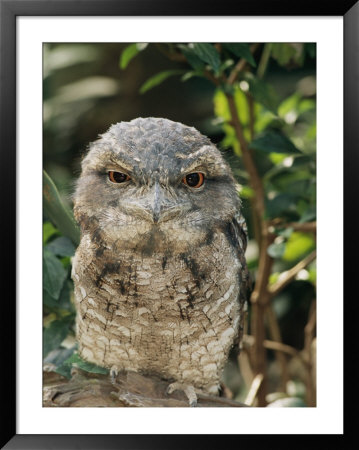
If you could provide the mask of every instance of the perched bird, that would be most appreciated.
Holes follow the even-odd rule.
[[[221,374],[231,348],[240,338],[243,324],[247,271],[245,258],[246,228],[234,179],[230,169],[218,149],[196,129],[163,118],[140,118],[127,122],[117,123],[92,144],[82,163],[82,169],[74,196],[74,214],[81,227],[81,241],[74,258],[72,276],[74,283],[77,314],[76,329],[80,355],[83,359],[110,369],[113,379],[119,371],[133,371],[149,375],[154,374],[170,382],[168,393],[178,389],[185,391],[191,406],[196,404],[196,393],[218,394]]]

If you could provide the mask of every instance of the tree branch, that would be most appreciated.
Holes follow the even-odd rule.
[[[296,275],[316,258],[316,252],[315,250],[301,261],[289,270],[283,273],[281,278],[275,283],[271,286],[269,288],[270,297],[273,298],[286,286],[296,277]]]
[[[238,114],[233,95],[227,93],[226,95],[231,116],[231,120],[238,140],[240,144],[244,164],[250,178],[250,182],[255,194],[254,198],[255,200],[255,208],[257,213],[260,218],[264,217],[265,207],[265,197],[263,185],[247,143],[243,131],[242,126],[239,120]]]
[[[257,277],[255,287],[251,295],[252,312],[251,325],[251,331],[256,337],[255,344],[253,350],[253,371],[255,375],[260,374],[264,377],[258,389],[258,405],[262,407],[266,405],[266,356],[263,344],[265,337],[265,331],[264,316],[266,305],[270,299],[267,287],[273,261],[266,251],[268,247],[273,241],[275,237],[268,232],[268,225],[264,219],[265,209],[265,195],[264,188],[251,152],[246,141],[238,114],[233,95],[226,93],[229,108],[231,117],[231,121],[241,148],[243,162],[249,177],[250,184],[254,192],[254,196],[251,200],[255,221],[258,225],[258,241],[260,252]]]
[[[177,391],[172,394],[165,393],[169,383],[154,376],[148,377],[132,372],[122,373],[118,375],[116,382],[112,384],[108,375],[90,374],[78,369],[70,381],[55,373],[43,372],[43,407],[189,407],[188,400],[183,391]],[[202,394],[198,394],[198,407],[243,407],[248,405],[226,398]]]
[[[245,404],[251,406],[252,406],[257,395],[264,378],[262,374],[257,374],[254,378],[252,382],[251,386],[245,400]]]
[[[301,352],[293,347],[283,343],[265,339],[263,342],[263,344],[266,349],[284,353],[292,357],[298,358],[303,364],[307,369],[308,363],[301,353]],[[255,337],[250,335],[245,335],[243,338],[249,346],[253,346],[255,342]]]
[[[182,53],[174,51],[172,52],[167,50],[163,45],[163,44],[158,43],[156,44],[155,44],[157,48],[160,52],[161,53],[170,60],[172,61],[179,62],[187,62],[187,60],[185,56]]]
[[[210,81],[217,86],[221,83],[220,82],[219,79],[215,77],[212,73],[207,70],[206,69],[203,73],[204,76]]]
[[[292,222],[286,223],[281,220],[283,219],[275,219],[268,222],[269,227],[278,227],[289,228],[293,228],[294,231],[311,232],[316,233],[317,225],[317,221],[300,223],[298,222]],[[271,229],[270,232],[272,232]]]

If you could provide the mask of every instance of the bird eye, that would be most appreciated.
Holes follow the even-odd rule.
[[[182,180],[183,183],[188,186],[194,188],[198,188],[202,186],[204,182],[204,174],[200,172],[194,172],[196,173],[191,173],[185,176]]]
[[[108,174],[110,181],[114,183],[123,183],[130,180],[131,179],[130,176],[124,173],[113,171],[109,171]]]

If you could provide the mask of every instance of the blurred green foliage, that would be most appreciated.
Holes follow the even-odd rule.
[[[315,233],[294,228],[290,223],[305,224],[316,220],[316,93],[315,70],[316,46],[310,43],[269,43],[257,45],[254,51],[249,43],[223,43],[155,44],[151,43],[109,44],[44,44],[44,168],[48,173],[44,173],[44,361],[54,365],[59,373],[69,377],[72,365],[97,373],[102,370],[80,360],[75,351],[74,327],[73,286],[70,275],[72,257],[79,239],[79,232],[69,208],[75,179],[80,169],[80,160],[88,144],[113,123],[142,116],[166,117],[195,127],[208,136],[217,144],[230,164],[239,186],[245,216],[249,227],[248,264],[255,281],[258,268],[258,245],[251,203],[255,194],[243,161],[243,150],[234,126],[227,95],[233,96],[238,117],[263,184],[265,195],[265,220],[272,221],[275,238],[266,250],[274,261],[268,284],[273,285],[296,263],[308,255],[316,246]],[[304,330],[311,302],[315,297],[316,268],[314,261],[272,300],[284,342],[301,351],[304,344]],[[280,377],[273,353],[268,352],[268,360],[272,406],[305,406],[303,392],[277,392]],[[224,380],[242,402],[249,388],[243,382],[238,384],[238,374],[230,361]],[[294,371],[291,375],[291,383],[303,389],[303,376]],[[238,67],[234,82],[227,82]]]

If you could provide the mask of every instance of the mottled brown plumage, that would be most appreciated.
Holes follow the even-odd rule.
[[[158,375],[172,383],[171,391],[181,387],[187,394],[191,403],[195,403],[194,389],[213,394],[218,393],[221,374],[230,349],[239,338],[242,329],[244,298],[247,280],[247,270],[244,255],[246,244],[245,223],[240,211],[240,204],[233,177],[229,167],[215,146],[195,129],[164,119],[139,119],[114,125],[92,145],[82,163],[82,172],[77,184],[74,200],[75,217],[81,226],[82,237],[73,262],[73,270],[77,315],[77,335],[80,355],[85,359],[116,372],[126,370]],[[204,184],[198,188],[185,184],[186,174],[204,174]],[[117,182],[111,181],[109,172],[115,173]]]

